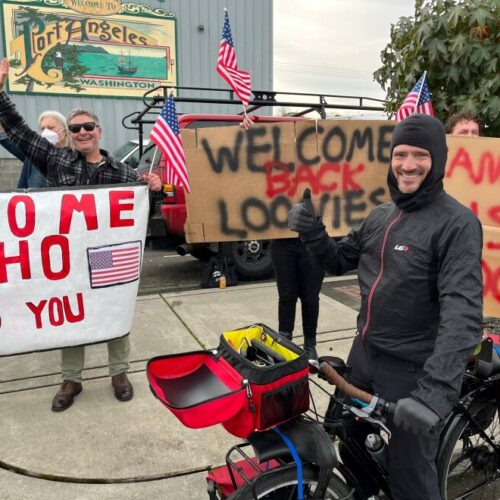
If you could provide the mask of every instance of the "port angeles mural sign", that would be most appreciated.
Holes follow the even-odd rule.
[[[176,15],[163,9],[153,9],[146,5],[122,3],[118,0],[5,0],[2,5],[4,44],[10,67],[9,80],[9,91],[13,93],[36,93],[91,96],[140,97],[147,91],[159,85],[177,86]]]

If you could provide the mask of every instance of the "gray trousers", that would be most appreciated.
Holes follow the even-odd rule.
[[[84,367],[85,353],[85,346],[69,347],[61,350],[61,365],[62,379],[72,381],[76,383],[81,383],[82,379],[82,371]],[[107,342],[109,370],[109,375],[114,376],[128,371],[129,367],[129,355],[130,349],[129,334],[125,337]]]

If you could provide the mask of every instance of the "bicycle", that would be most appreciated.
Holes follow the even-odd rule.
[[[353,471],[337,460],[333,448],[334,441],[351,451],[363,471],[363,477],[372,477],[386,497],[390,498],[387,468],[383,461],[373,456],[345,433],[344,420],[349,414],[368,422],[391,435],[383,422],[392,415],[394,405],[355,388],[342,377],[349,370],[339,358],[324,358],[321,371],[328,381],[336,385],[322,423],[308,419],[310,427],[305,433],[306,437],[297,432],[294,441],[300,455],[304,457],[302,481],[297,478],[297,466],[290,451],[276,436],[274,430],[251,434],[245,442],[231,448],[226,456],[226,466],[234,491],[227,496],[217,497],[214,489],[208,492],[212,499],[225,498],[229,500],[303,498],[348,499],[363,499],[363,487],[359,479],[359,469]],[[470,363],[465,373],[461,398],[454,407],[443,428],[437,460],[440,488],[443,499],[488,498],[497,500],[500,496],[500,358],[491,342],[483,342],[481,353],[474,362]],[[313,436],[318,447],[332,450],[335,457],[329,464],[314,462],[308,455],[306,442],[310,444]],[[294,434],[294,429],[304,425],[305,419],[301,417],[282,426],[284,433]],[[257,462],[275,461],[268,471],[263,471],[245,451],[246,446],[252,448]],[[345,395],[355,398],[361,406],[347,402]],[[242,462],[249,465],[251,474],[245,474]],[[231,456],[236,453],[243,458],[237,463]],[[302,497],[298,493],[300,488]]]

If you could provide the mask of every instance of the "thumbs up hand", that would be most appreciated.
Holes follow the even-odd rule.
[[[321,223],[320,218],[317,217],[315,211],[311,198],[311,192],[309,188],[305,188],[301,202],[294,205],[289,212],[288,219],[288,226],[290,230],[297,232],[300,234],[306,234],[318,228],[318,226],[324,227]]]

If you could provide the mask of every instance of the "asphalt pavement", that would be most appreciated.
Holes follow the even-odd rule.
[[[59,384],[59,351],[12,356],[0,359],[0,414],[2,418],[0,448],[0,496],[1,500],[166,499],[207,499],[205,479],[208,469],[223,464],[226,450],[239,441],[220,426],[194,430],[184,427],[150,392],[145,373],[146,362],[153,356],[216,347],[221,333],[258,322],[277,328],[277,295],[275,283],[270,282],[219,289],[182,291],[138,296],[131,336],[131,362],[129,376],[135,388],[135,398],[126,404],[115,400],[107,371],[107,351],[104,345],[87,346],[83,391],[68,410],[60,413],[51,412],[50,405]],[[352,276],[344,278],[327,278],[323,286],[318,331],[318,353],[345,357],[355,334],[355,320],[359,303],[359,293]],[[313,387],[312,392],[320,411],[326,409],[327,398]],[[302,345],[301,323],[299,310],[294,341]]]

